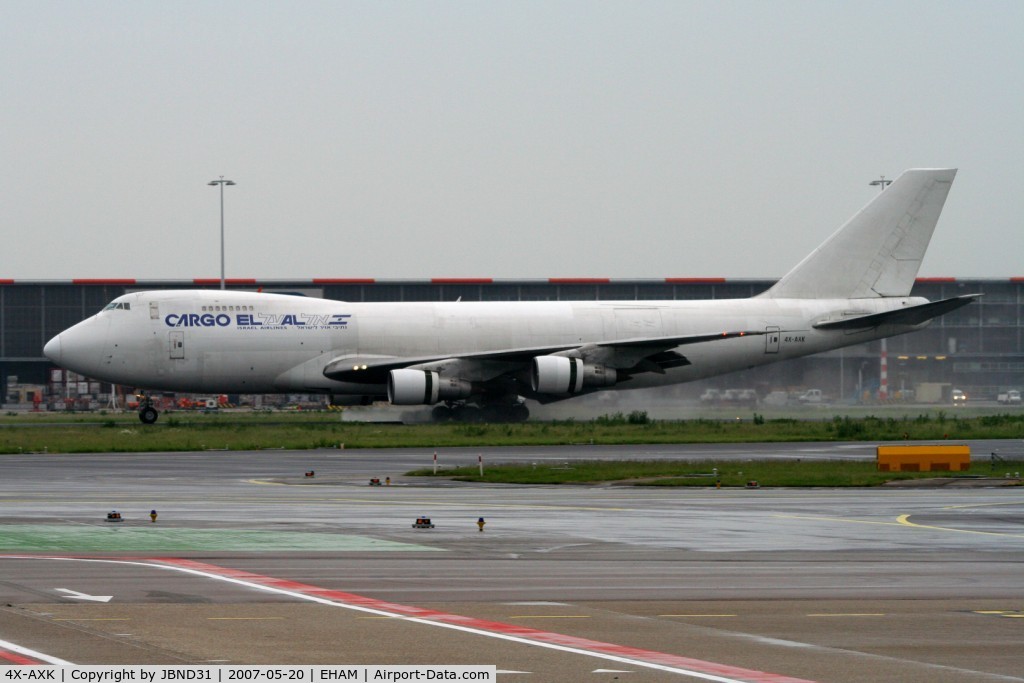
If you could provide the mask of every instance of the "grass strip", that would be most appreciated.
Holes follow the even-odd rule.
[[[167,414],[154,426],[141,425],[135,416],[76,416],[74,423],[34,422],[18,418],[0,418],[0,453],[171,452],[175,451],[346,448],[424,448],[595,444],[610,445],[633,444],[870,441],[881,442],[980,439],[1024,439],[1024,411],[970,418],[945,414],[896,417],[837,418],[820,421],[762,418],[722,420],[639,421],[608,415],[593,421],[530,422],[519,424],[426,424],[408,425],[341,422],[337,415],[300,413],[196,415],[183,418]]]

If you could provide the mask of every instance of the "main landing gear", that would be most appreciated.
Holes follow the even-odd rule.
[[[513,402],[490,402],[480,405],[461,402],[449,402],[437,405],[431,411],[432,422],[495,423],[502,423],[525,422],[529,416],[529,411],[524,402],[520,399]]]
[[[159,414],[149,397],[145,395],[138,395],[139,403],[139,419],[144,424],[153,424],[157,421]]]

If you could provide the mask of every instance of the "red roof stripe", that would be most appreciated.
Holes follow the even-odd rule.
[[[956,278],[952,277],[918,277],[915,281],[919,283],[952,283],[956,282]]]

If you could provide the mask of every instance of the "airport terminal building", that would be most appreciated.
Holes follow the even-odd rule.
[[[919,278],[911,294],[933,300],[975,293],[984,294],[978,301],[933,321],[926,330],[887,339],[885,353],[878,341],[672,388],[672,395],[694,397],[706,387],[754,387],[762,397],[773,391],[795,391],[814,386],[839,401],[854,403],[878,401],[883,354],[887,359],[888,400],[912,400],[922,386],[961,389],[973,400],[994,400],[1001,391],[1024,388],[1024,277],[991,279]],[[4,404],[49,403],[52,395],[79,396],[96,404],[111,387],[76,377],[65,378],[41,352],[47,339],[102,309],[111,300],[127,292],[156,289],[218,289],[219,279],[188,280],[78,279],[65,281],[0,280],[0,393]],[[437,278],[428,280],[332,279],[292,280],[228,279],[228,289],[285,293],[354,302],[410,301],[663,300],[748,298],[769,288],[775,280],[754,279],[684,278],[648,279],[556,278],[533,280]]]

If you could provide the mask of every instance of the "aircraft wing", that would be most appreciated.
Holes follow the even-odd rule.
[[[762,331],[731,331],[693,335],[637,338],[579,344],[569,344],[529,347],[414,357],[348,355],[332,359],[325,367],[323,373],[328,378],[340,381],[373,384],[385,383],[390,370],[414,367],[433,370],[456,362],[460,367],[460,376],[475,375],[474,380],[483,381],[526,367],[535,356],[560,355],[582,358],[590,362],[601,363],[629,374],[649,371],[663,373],[665,368],[689,364],[685,357],[671,350],[678,346],[729,339],[746,336],[767,334]]]
[[[969,294],[890,311],[879,313],[863,315],[839,320],[819,322],[812,326],[817,329],[864,329],[886,324],[902,324],[913,325],[920,324],[969,304],[983,294]]]

